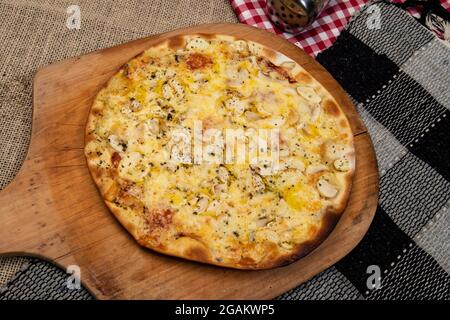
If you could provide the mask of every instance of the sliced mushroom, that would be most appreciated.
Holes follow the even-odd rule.
[[[126,144],[115,135],[110,135],[108,138],[109,143],[114,150],[120,152],[124,152],[126,148]]]
[[[316,164],[314,165],[309,165],[306,169],[306,174],[311,175],[319,172],[324,171],[328,169],[327,166],[326,166],[322,164]]]
[[[303,171],[305,170],[305,166],[302,160],[301,160],[297,158],[292,158],[294,157],[290,158],[286,161],[287,167],[287,168],[291,169],[300,170],[298,171]]]
[[[317,183],[317,185],[316,185],[319,192],[323,197],[330,198],[334,198],[338,193],[338,191],[336,187],[329,182],[323,178],[320,178]]]
[[[287,119],[287,122],[289,126],[294,125],[298,122],[300,118],[298,112],[294,109],[290,109]]]
[[[313,88],[305,86],[298,86],[297,89],[298,94],[308,101],[314,104],[317,104],[321,102],[321,98],[320,97],[315,91]]]
[[[345,172],[350,170],[351,166],[350,167],[350,162],[348,159],[344,158],[338,158],[340,159],[336,159],[333,164],[336,170],[337,170]]]
[[[172,78],[176,75],[176,71],[172,69],[167,69],[165,72],[165,76],[168,78]]]
[[[222,184],[217,184],[213,185],[212,190],[213,194],[215,195],[219,195],[224,192],[226,191],[227,187],[228,186],[224,183],[220,183]]]
[[[215,200],[211,202],[207,208],[207,211],[210,211],[215,212],[220,205],[220,202],[216,200]]]
[[[317,105],[312,109],[311,114],[311,120],[312,122],[316,122],[318,119],[321,113],[321,109],[320,105]]]
[[[273,117],[268,119],[267,122],[267,124],[273,127],[278,128],[282,127],[285,122],[285,119],[281,116],[276,116],[278,117]]]
[[[282,157],[288,157],[290,155],[290,151],[288,146],[282,146],[279,151],[279,156]]]
[[[324,148],[325,149],[324,158],[329,161],[333,161],[337,159],[342,158],[344,157],[347,151],[347,150],[345,146],[338,143],[331,141],[329,141],[325,143]]]
[[[206,210],[208,207],[209,202],[208,198],[204,197],[201,197],[197,202],[196,211],[200,213],[206,211]]]
[[[148,165],[144,160],[144,158],[142,154],[138,152],[127,152],[122,158],[121,165],[118,167],[119,171],[119,175],[123,178],[128,179],[132,181],[140,180],[147,175],[150,169]]]
[[[247,70],[244,68],[240,68],[236,69],[236,66],[229,66],[226,70],[226,74],[229,80],[228,79],[228,84],[231,86],[236,87],[240,87],[243,83],[243,82],[249,78],[249,74]]]
[[[238,98],[234,96],[233,96],[225,102],[225,106],[228,110],[232,111],[234,115],[238,116],[242,115],[246,108],[246,104],[241,100]]]
[[[265,189],[265,185],[263,179],[258,174],[254,173],[252,176],[252,178],[253,186],[256,192],[260,193],[264,191]]]
[[[264,118],[267,117],[271,116],[272,114],[268,111],[266,110],[262,104],[257,104],[256,109],[259,115]]]
[[[246,113],[245,111],[245,117],[250,121],[256,121],[261,119],[261,117],[256,113],[251,111],[247,111]]]
[[[159,132],[159,121],[156,119],[149,119],[145,121],[145,125],[147,130],[150,134],[157,135]]]
[[[294,246],[290,243],[286,241],[284,241],[280,243],[281,247],[282,247],[287,250],[291,250],[293,247]]]
[[[218,168],[218,176],[221,182],[226,183],[228,183],[229,176],[229,172],[228,171],[225,167],[222,166]]]
[[[254,42],[248,42],[248,48],[250,52],[254,55],[258,56],[259,55],[262,48],[261,47],[261,46]]]
[[[262,238],[266,240],[271,242],[278,243],[279,239],[279,238],[278,234],[274,231],[273,230],[263,229],[264,230],[257,231],[257,236],[258,238]]]
[[[129,107],[131,111],[136,112],[141,110],[142,108],[142,104],[138,101],[133,99],[130,104]]]
[[[294,61],[287,61],[283,62],[280,66],[289,70],[291,70],[295,68],[296,64]]]
[[[174,97],[174,95],[171,86],[169,84],[165,84],[164,86],[163,84],[162,91],[163,97],[168,100]]]
[[[209,46],[209,42],[201,38],[194,38],[188,42],[186,48],[189,50],[206,50]]]
[[[297,127],[299,130],[303,130],[306,126],[306,122],[301,121],[301,122],[298,123]]]
[[[294,88],[290,87],[286,87],[281,90],[281,92],[282,94],[287,95],[296,96],[297,94],[296,90]]]
[[[258,163],[254,165],[250,165],[251,168],[256,171],[259,175],[264,176],[265,176],[273,174],[274,170],[277,169],[273,160],[269,158],[262,157],[258,157],[257,162]],[[264,152],[266,151],[261,151]]]
[[[240,40],[236,40],[238,41],[234,41],[232,45],[234,45],[233,46],[237,52],[244,52],[248,50],[248,46],[246,41]]]
[[[255,227],[257,228],[261,228],[266,226],[271,220],[269,217],[261,217],[263,218],[258,218],[255,222]]]
[[[179,99],[183,98],[185,93],[183,86],[175,79],[171,79],[169,82],[170,85],[175,92],[176,97]]]

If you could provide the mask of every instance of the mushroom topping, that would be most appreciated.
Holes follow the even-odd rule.
[[[315,165],[309,165],[306,169],[306,174],[311,175],[319,172],[324,171],[328,169],[327,166],[326,166],[322,164],[317,164]]]
[[[290,87],[286,87],[281,90],[281,93],[285,95],[289,95],[293,96],[297,95],[297,93],[295,89]]]
[[[239,116],[245,111],[246,105],[243,101],[238,98],[234,96],[233,96],[225,102],[225,107],[229,110],[233,112],[236,116]]]
[[[129,106],[130,110],[134,112],[140,111],[142,109],[142,105],[137,100],[133,99],[132,101],[131,99],[131,102]]]
[[[300,131],[301,130],[305,129],[306,125],[306,124],[307,123],[302,121],[298,123],[297,127]]]
[[[125,152],[126,148],[126,143],[118,138],[116,135],[110,135],[108,138],[108,140],[112,148],[116,151],[121,152]]]
[[[216,200],[212,201],[209,205],[207,209],[207,211],[210,211],[215,212],[220,205],[220,202]]]
[[[283,164],[286,168],[291,169],[302,171],[306,170],[305,169],[305,166],[302,160],[301,160],[297,158],[290,158],[285,161],[284,162]]]
[[[285,119],[281,116],[277,116],[279,117],[273,117],[268,120],[267,119],[267,124],[271,126],[271,127],[278,128],[282,127],[285,122]]]
[[[296,65],[297,64],[293,61],[287,61],[283,62],[280,66],[289,70],[295,69],[294,68]]]
[[[317,104],[321,102],[321,98],[317,94],[313,88],[304,86],[298,86],[297,89],[298,94],[308,101],[314,104]]]
[[[261,228],[266,226],[271,220],[267,217],[263,217],[258,219],[257,219],[255,223],[255,227],[257,228]]]
[[[237,41],[234,41],[232,45],[237,50],[235,51],[240,52],[238,53],[244,52],[248,50],[248,46],[246,41],[240,40]]]
[[[251,111],[249,111],[245,112],[245,114],[246,118],[250,121],[256,121],[261,119],[261,118],[258,114]]]
[[[317,183],[317,188],[321,196],[322,196],[326,198],[334,198],[338,193],[338,191],[335,186],[323,178],[320,178]]]
[[[265,185],[263,180],[258,174],[254,173],[252,176],[252,180],[255,191],[259,193],[264,191],[265,189]]]
[[[324,145],[325,149],[324,158],[329,161],[333,161],[337,159],[345,157],[347,150],[345,146],[334,142],[333,141],[329,141]]]
[[[225,184],[215,184],[212,189],[213,194],[215,195],[219,195],[224,192],[226,191],[227,187],[227,185]]]
[[[163,85],[162,89],[163,97],[168,100],[170,100],[174,96],[171,88],[169,84],[164,84],[166,85]]]
[[[229,174],[228,170],[224,167],[222,167],[222,166],[218,168],[218,176],[221,182],[226,183],[227,183],[229,178]]]
[[[145,126],[148,132],[149,132],[154,135],[157,135],[159,132],[159,121],[155,119],[149,119],[145,121]]]
[[[298,112],[294,109],[290,109],[287,119],[287,121],[288,125],[292,125],[296,124],[299,120],[299,116]]]
[[[198,200],[197,204],[196,211],[200,213],[205,211],[208,207],[209,202],[207,197],[202,197]]]
[[[272,114],[268,111],[266,110],[262,104],[257,104],[256,109],[259,115],[264,118],[267,117],[271,116]]]
[[[279,151],[279,156],[282,157],[288,157],[290,155],[290,151],[288,146],[281,146],[280,150]]]
[[[261,47],[261,46],[254,42],[248,42],[248,48],[250,52],[254,55],[258,56],[259,55],[262,48]]]
[[[189,50],[204,50],[208,48],[209,47],[209,43],[205,40],[201,38],[196,38],[189,41],[186,47]]]
[[[316,122],[318,119],[321,113],[321,109],[320,105],[317,105],[312,109],[311,114],[311,118],[312,122]]]
[[[348,159],[344,158],[339,158],[341,159],[336,159],[333,164],[336,170],[343,171],[343,172],[351,170],[350,169],[350,162]]]
[[[243,68],[239,68],[236,70],[234,66],[234,68],[230,66],[226,71],[226,74],[229,79],[228,83],[230,86],[237,87],[241,86],[244,82],[246,80],[249,78],[249,74],[247,70]]]
[[[175,92],[175,96],[180,99],[182,99],[184,96],[185,92],[183,86],[175,79],[171,79],[169,82],[170,85]]]

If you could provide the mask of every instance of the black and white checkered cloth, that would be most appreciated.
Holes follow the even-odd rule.
[[[335,265],[298,287],[282,295],[279,299],[450,299],[450,110],[450,48],[402,10],[392,5],[378,2],[371,5],[380,8],[380,29],[369,29],[368,19],[373,19],[374,10],[367,7],[357,15],[342,33],[334,45],[316,58],[335,78],[352,97],[373,139],[379,164],[380,176],[380,202],[373,222],[366,236],[354,250]],[[27,270],[20,273],[0,296],[4,299],[24,298],[63,299],[88,299],[92,297],[84,289],[70,292],[63,290],[67,275],[45,262],[35,260]],[[367,268],[373,264],[380,269],[380,289],[369,289]]]

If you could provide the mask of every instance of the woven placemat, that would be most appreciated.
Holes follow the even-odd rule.
[[[0,105],[0,189],[4,188],[19,170],[28,149],[31,125],[32,109],[32,81],[34,74],[38,68],[60,60],[147,36],[179,28],[203,23],[224,22],[238,22],[227,0],[161,0],[141,1],[137,0],[115,1],[111,0],[83,1],[1,0],[0,5],[0,44]],[[8,257],[0,259],[0,288],[11,278],[29,259]],[[70,5],[79,5],[81,20],[80,29],[69,29],[65,24],[71,13],[66,12]]]

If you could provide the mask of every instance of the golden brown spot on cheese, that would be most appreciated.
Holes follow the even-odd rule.
[[[149,225],[150,230],[152,231],[156,229],[164,229],[168,227],[172,222],[173,213],[175,213],[170,209],[154,209],[150,211],[149,212],[147,216],[147,221]]]
[[[348,123],[345,119],[341,119],[339,124],[340,124],[341,127],[346,128],[348,127]]]
[[[312,81],[312,77],[308,74],[304,72],[301,72],[297,74],[295,78],[301,83],[308,84],[310,84]]]
[[[330,115],[335,116],[339,116],[340,112],[339,108],[338,107],[334,101],[328,99],[323,102],[323,107],[325,112]]]
[[[192,259],[198,261],[202,261],[207,262],[210,260],[208,251],[204,248],[200,246],[192,246],[187,250],[185,254]]]
[[[201,69],[207,66],[208,65],[212,64],[212,60],[209,56],[199,53],[193,53],[188,56],[188,57],[186,61],[187,66],[192,70]]]
[[[120,188],[119,186],[114,180],[107,189],[103,196],[104,196],[105,199],[109,201],[114,201],[114,200],[120,190]]]
[[[244,257],[240,259],[239,264],[243,266],[252,266],[256,265],[256,264],[255,260],[250,257]]]
[[[183,37],[178,35],[178,36],[171,37],[168,42],[168,47],[171,49],[176,50],[185,46],[185,42]]]
[[[315,186],[320,177],[323,175],[323,172],[318,172],[313,174],[312,174],[308,176],[307,183],[312,186]]]
[[[215,39],[216,35],[215,34],[199,33],[198,35],[204,39],[208,40],[212,40]]]
[[[122,158],[121,157],[119,153],[118,152],[114,152],[111,157],[111,161],[114,168],[117,168]]]

